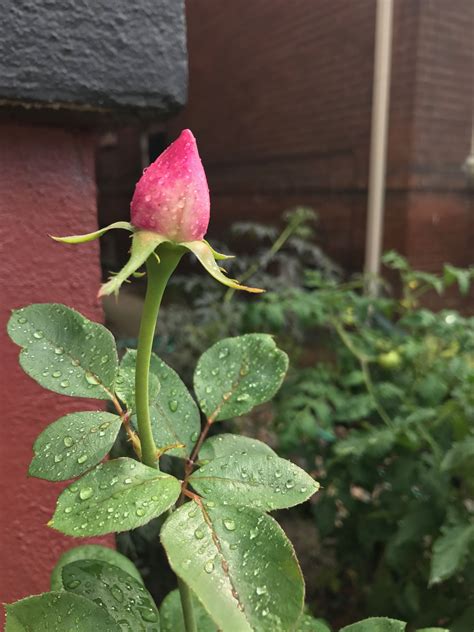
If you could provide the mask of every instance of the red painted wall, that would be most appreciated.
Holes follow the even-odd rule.
[[[61,552],[84,541],[63,536],[45,526],[55,507],[55,500],[63,485],[27,478],[27,471],[32,455],[32,442],[44,427],[67,412],[99,408],[103,405],[96,401],[67,398],[44,390],[21,371],[18,362],[18,347],[7,338],[5,328],[11,309],[33,302],[61,302],[74,307],[92,319],[101,320],[102,314],[96,295],[100,280],[99,247],[97,242],[76,247],[59,245],[48,238],[48,234],[68,234],[95,230],[97,222],[93,136],[84,132],[68,132],[64,130],[0,124],[0,252],[2,271],[0,278],[0,342],[1,356],[0,379],[0,399],[2,407],[0,461],[0,521],[0,602],[9,602],[30,594],[42,592],[49,589],[49,573]],[[102,542],[112,544],[112,538],[102,538]]]

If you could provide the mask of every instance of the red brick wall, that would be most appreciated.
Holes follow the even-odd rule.
[[[360,258],[359,227],[365,203],[363,192],[366,180],[369,133],[373,41],[368,35],[373,30],[374,6],[372,0],[353,1],[311,0],[262,0],[223,4],[218,0],[194,0],[188,3],[188,27],[190,71],[189,105],[173,126],[173,131],[188,124],[196,134],[209,176],[213,207],[212,228],[228,225],[229,218],[273,218],[288,206],[303,203],[314,206],[321,214],[321,235],[330,252],[349,263]]]
[[[473,264],[474,216],[474,190],[469,192],[461,166],[469,151],[474,110],[474,3],[470,0],[456,0],[449,2],[439,0],[420,3],[416,65],[416,85],[413,124],[413,146],[408,167],[410,175],[409,187],[411,191],[410,198],[406,250],[414,264],[435,271],[444,260],[462,266]]]
[[[209,177],[213,207],[211,229],[218,230],[235,218],[273,219],[290,204],[309,204],[320,212],[319,236],[323,246],[349,268],[360,268],[363,260],[374,43],[375,0],[245,0],[224,4],[219,0],[189,0],[187,8],[190,72],[189,104],[169,128],[171,134],[188,125],[196,133]],[[474,5],[471,0],[395,0],[392,79],[390,114],[385,247],[395,247],[409,256],[414,264],[437,270],[445,260],[461,266],[472,261],[470,245],[473,236],[472,204],[460,166],[467,155],[472,111]]]

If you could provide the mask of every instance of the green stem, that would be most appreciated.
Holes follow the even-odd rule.
[[[183,252],[181,248],[171,247],[167,244],[159,248],[160,264],[154,254],[149,257],[146,264],[147,270],[147,290],[140,325],[136,363],[135,390],[137,422],[142,454],[142,462],[151,467],[156,467],[156,448],[152,431],[149,406],[149,372],[153,340],[159,311],[162,299],[168,280],[178,264]]]
[[[304,220],[290,222],[281,233],[272,245],[265,258],[267,262],[280,250],[295,231]],[[259,269],[262,263],[262,262],[252,264],[247,271],[240,276],[240,282],[242,283],[252,277]],[[224,302],[226,303],[230,302],[235,293],[235,289],[229,287],[224,297]]]
[[[191,592],[188,586],[178,577],[178,586],[183,614],[186,632],[198,632],[194,612],[192,601]]]
[[[341,324],[336,319],[332,319],[332,323],[341,340],[346,347],[354,356],[359,362],[363,375],[366,388],[373,401],[375,407],[380,417],[388,427],[393,428],[394,426],[393,421],[380,403],[376,394],[374,386],[372,381],[367,357],[356,348],[349,336]]]
[[[141,459],[143,463],[151,467],[157,467],[157,451],[152,432],[149,405],[149,374],[153,341],[159,311],[163,295],[168,281],[178,264],[184,252],[183,248],[164,244],[158,248],[160,263],[153,253],[147,261],[147,290],[141,319],[138,343],[136,363],[135,390],[137,422],[141,446]],[[186,632],[197,632],[190,589],[183,581],[178,578],[178,584]]]

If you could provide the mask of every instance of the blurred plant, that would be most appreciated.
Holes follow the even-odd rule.
[[[308,332],[317,332],[314,364],[293,371],[277,399],[276,428],[282,453],[298,455],[325,486],[312,508],[325,547],[334,547],[337,564],[323,588],[345,585],[359,595],[359,600],[369,612],[406,618],[415,625],[425,625],[434,621],[449,625],[452,631],[471,632],[474,619],[473,596],[474,502],[474,320],[449,309],[436,313],[420,306],[420,298],[431,289],[441,294],[455,282],[463,294],[467,294],[474,272],[446,265],[441,276],[415,271],[401,255],[391,252],[384,257],[385,264],[400,273],[402,288],[401,299],[385,296],[372,300],[360,293],[361,280],[343,284],[326,280],[318,273],[308,272],[305,288],[291,289],[278,299],[282,312],[296,314]],[[255,324],[259,323],[260,306],[254,306]]]

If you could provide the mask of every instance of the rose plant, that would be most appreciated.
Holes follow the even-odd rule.
[[[296,465],[277,456],[266,443],[227,433],[207,437],[214,424],[241,415],[272,398],[283,381],[289,361],[268,334],[249,334],[220,341],[201,355],[194,373],[194,400],[177,373],[151,352],[158,314],[166,284],[185,252],[190,250],[213,277],[233,289],[260,292],[227,277],[215,262],[226,257],[214,251],[204,239],[209,220],[209,190],[193,135],[187,129],[144,173],[136,187],[131,206],[131,223],[119,222],[91,234],[54,239],[65,243],[79,243],[99,237],[113,227],[132,232],[131,256],[124,268],[101,288],[99,295],[117,293],[122,283],[146,264],[147,284],[137,351],[128,350],[119,363],[113,336],[103,325],[90,321],[64,304],[35,304],[14,310],[7,328],[12,339],[21,348],[20,363],[25,372],[45,388],[63,395],[109,401],[114,413],[102,410],[70,413],[51,424],[36,439],[29,475],[51,481],[73,481],[60,493],[50,527],[75,538],[132,530],[164,514],[160,537],[179,587],[166,597],[159,612],[133,564],[118,552],[95,545],[80,546],[64,554],[51,574],[51,591],[7,605],[7,632],[30,630],[121,631],[255,631],[327,630],[326,625],[303,613],[304,582],[292,545],[269,512],[303,503],[318,490],[318,483]],[[347,632],[402,632],[404,623],[386,619],[374,619],[347,627]],[[104,460],[123,426],[136,456]],[[161,469],[160,458],[165,454],[180,460],[183,474],[178,478]]]

